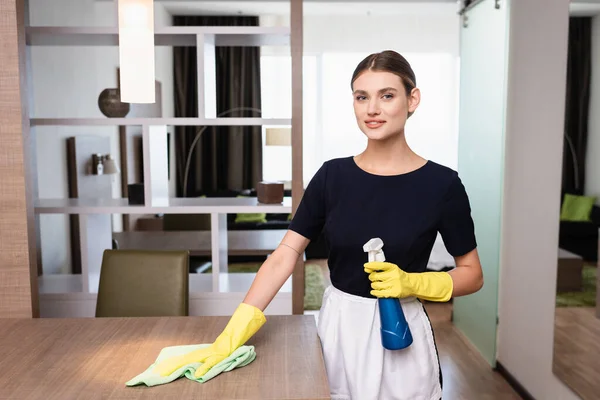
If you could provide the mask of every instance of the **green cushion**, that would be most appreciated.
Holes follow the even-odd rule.
[[[581,196],[569,194],[565,194],[561,210],[561,214],[560,217],[561,221],[567,221],[586,222],[590,221],[590,216],[592,209],[597,197],[591,196]]]
[[[236,217],[235,222],[238,223],[246,222],[259,223],[265,223],[267,222],[265,213],[249,213],[245,214],[237,214]]]
[[[235,223],[241,223],[245,222],[254,223],[265,223],[267,222],[266,217],[266,213],[247,213],[243,214],[236,214]],[[239,195],[236,197],[241,198],[247,197],[249,196],[245,196]]]

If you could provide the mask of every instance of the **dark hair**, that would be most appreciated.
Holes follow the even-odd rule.
[[[392,73],[400,77],[406,90],[406,96],[410,95],[411,91],[416,87],[416,77],[409,63],[403,56],[396,52],[391,50],[386,50],[386,51],[371,54],[362,60],[357,66],[352,76],[351,83],[351,89],[353,84],[360,74],[368,70],[388,72]]]

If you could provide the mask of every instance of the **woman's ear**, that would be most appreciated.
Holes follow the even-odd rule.
[[[411,91],[410,95],[408,97],[408,110],[409,114],[410,114],[414,113],[420,103],[421,96],[420,91],[418,88],[413,88]]]

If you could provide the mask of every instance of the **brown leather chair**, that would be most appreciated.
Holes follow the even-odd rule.
[[[96,309],[96,317],[135,317],[158,316],[187,316],[189,312],[188,296],[189,292],[189,255],[187,251],[157,251],[135,250],[105,250],[103,255]]]

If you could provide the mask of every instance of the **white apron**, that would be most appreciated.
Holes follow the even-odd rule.
[[[318,333],[321,340],[332,400],[440,400],[442,395],[439,361],[430,322],[424,310],[422,303],[414,298],[402,299],[401,304],[413,337],[413,344],[406,349],[390,351],[382,347],[380,333],[380,318],[376,299],[366,298],[345,293],[330,285],[325,291],[322,306],[318,320]]]

